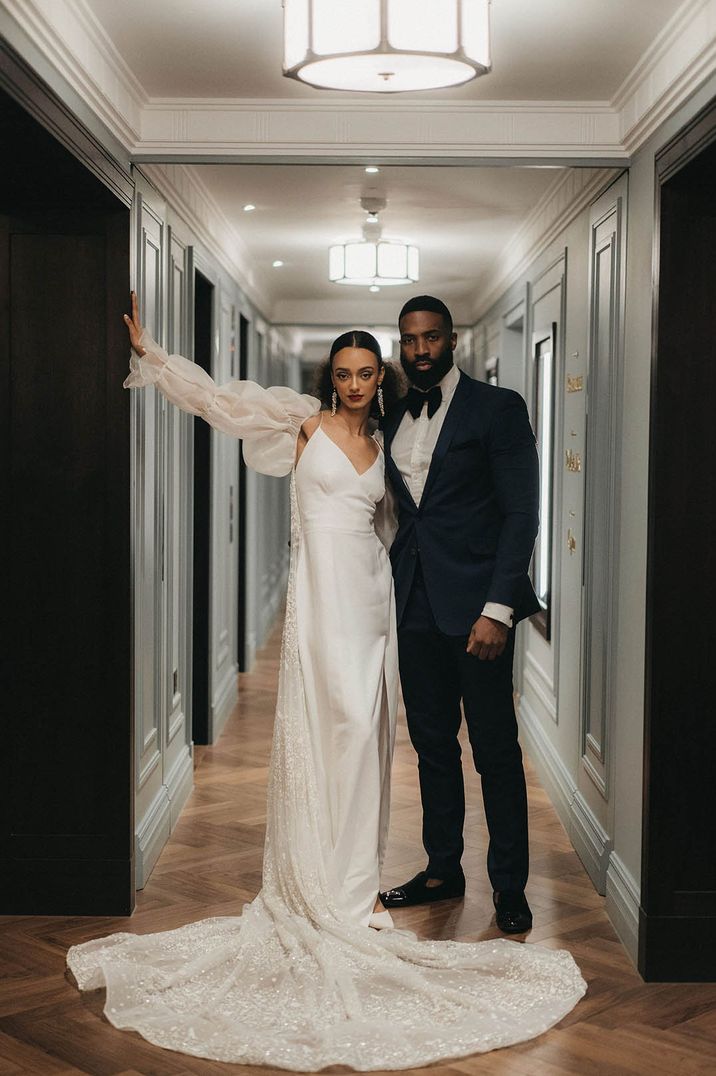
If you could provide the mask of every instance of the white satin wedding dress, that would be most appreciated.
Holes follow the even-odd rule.
[[[396,636],[390,564],[380,533],[389,535],[391,522],[385,495],[382,452],[362,475],[319,425],[294,468],[298,431],[320,406],[317,400],[285,388],[264,389],[248,381],[217,387],[205,372],[181,356],[169,356],[145,334],[146,355],[132,359],[128,388],[154,384],[168,399],[226,432],[242,438],[246,463],[264,474],[291,474],[291,561],[269,782],[263,885],[258,897],[237,916],[205,919],[172,931],[140,936],[123,932],[70,948],[67,960],[81,990],[106,987],[105,1015],[115,1027],[136,1030],[153,1044],[201,1057],[305,1072],[341,1064],[360,1071],[408,1068],[506,1046],[536,1036],[564,1017],[587,989],[571,954],[500,939],[477,943],[417,940],[409,931],[369,928],[387,833],[390,765],[397,694]]]

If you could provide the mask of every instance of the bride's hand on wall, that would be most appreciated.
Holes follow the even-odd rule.
[[[126,313],[123,317],[128,329],[131,346],[135,353],[140,357],[144,355],[146,349],[142,347],[139,341],[143,330],[139,314],[137,295],[133,290],[131,293],[131,309],[132,311],[131,318]]]

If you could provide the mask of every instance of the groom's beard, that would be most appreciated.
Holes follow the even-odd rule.
[[[403,369],[409,381],[417,388],[426,391],[440,382],[453,365],[453,349],[448,345],[436,359],[427,360],[421,357],[421,361],[430,361],[431,367],[427,370],[417,370],[414,363],[405,359],[401,347],[400,359]]]

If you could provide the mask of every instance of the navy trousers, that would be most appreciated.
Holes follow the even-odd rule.
[[[423,813],[423,841],[428,857],[428,870],[432,877],[445,878],[459,869],[464,846],[463,837],[465,807],[461,749],[458,739],[462,704],[475,766],[481,776],[484,807],[490,840],[486,863],[493,890],[524,890],[527,881],[529,861],[526,787],[513,700],[512,668],[514,651],[514,629],[510,631],[504,653],[494,661],[485,661],[466,653],[467,636],[447,636],[438,629],[432,614],[419,565],[398,633],[400,673],[410,736],[418,756],[419,776]]]

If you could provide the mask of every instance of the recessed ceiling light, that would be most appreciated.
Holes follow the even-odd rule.
[[[273,267],[276,268],[282,267],[285,263],[281,260],[274,260],[272,264]]]
[[[243,211],[245,212],[249,212],[254,211],[256,207],[253,203],[248,203],[243,206]]]
[[[364,171],[368,174],[374,174],[379,173],[380,169],[376,166],[367,166]]]
[[[380,287],[376,285],[372,285],[371,287],[370,285],[369,291],[373,293],[376,293],[380,291]]]

